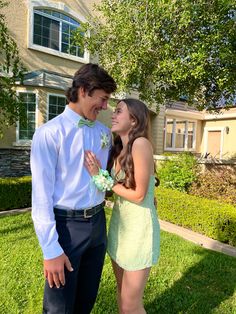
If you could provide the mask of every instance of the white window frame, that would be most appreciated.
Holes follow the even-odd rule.
[[[53,55],[74,61],[82,63],[88,63],[90,59],[89,51],[85,50],[84,52],[84,56],[83,58],[76,56],[68,54],[46,47],[34,44],[33,41],[33,36],[34,14],[34,10],[39,9],[45,9],[54,10],[69,16],[73,19],[77,20],[79,22],[86,22],[86,19],[81,15],[77,13],[63,3],[58,1],[59,2],[53,2],[46,0],[38,1],[40,0],[30,0],[32,1],[28,1],[29,5],[28,26],[28,48],[32,49]],[[85,36],[89,36],[89,34],[85,34]],[[61,34],[61,29],[60,31],[60,36]],[[59,37],[59,41],[61,40]]]
[[[49,121],[49,97],[51,96],[64,97],[66,100],[66,96],[62,94],[51,93],[47,93],[47,121]]]
[[[196,135],[197,125],[197,121],[189,119],[178,117],[179,118],[173,117],[166,117],[165,122],[164,142],[164,150],[167,151],[182,151],[180,152],[187,151],[191,151],[191,152],[196,150]],[[185,140],[184,147],[182,148],[175,148],[176,130],[176,119],[178,123],[179,120],[184,121],[185,121],[186,125],[185,132]],[[173,120],[173,122],[172,139],[173,147],[168,147],[166,146],[167,132],[167,120]],[[193,138],[193,146],[192,148],[188,148],[188,123],[190,122],[194,123]]]
[[[205,127],[204,130],[204,155],[206,155],[208,148],[208,132],[213,131],[219,131],[221,132],[220,145],[220,159],[222,159],[223,155],[224,138],[224,135],[226,127]]]
[[[20,92],[21,93],[35,94],[36,101],[35,108],[35,132],[38,126],[38,93],[39,92],[30,90],[24,89],[21,90],[17,90],[17,95],[19,96]],[[19,139],[19,127],[20,129],[19,121],[17,121],[16,126],[16,142],[12,144],[15,146],[30,146],[32,141],[33,140],[29,140],[31,139],[25,140]]]

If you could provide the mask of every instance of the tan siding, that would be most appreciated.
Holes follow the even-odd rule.
[[[160,109],[158,115],[152,115],[151,120],[151,126],[152,138],[154,149],[154,154],[162,154],[163,152],[163,140],[164,124],[164,120],[165,110],[163,106],[160,106]]]
[[[202,121],[197,121],[196,126],[196,150],[195,152],[199,154],[201,154],[202,150],[201,149],[202,140],[203,136],[203,132]]]

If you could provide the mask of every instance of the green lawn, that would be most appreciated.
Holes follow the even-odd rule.
[[[168,314],[193,313],[197,314],[218,313],[227,314],[236,312],[236,294],[235,290],[236,280],[236,259],[217,252],[209,251],[169,233],[161,232],[161,257],[157,266],[153,267],[149,281],[145,291],[145,306],[148,314],[155,313]],[[30,213],[26,213],[14,216],[0,217],[0,314],[7,314],[41,314],[41,308],[43,288],[42,263],[41,252],[32,225]],[[109,259],[107,256],[97,302],[92,314],[116,314],[115,283]],[[107,217],[111,214],[107,209]]]

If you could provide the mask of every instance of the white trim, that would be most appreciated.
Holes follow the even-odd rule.
[[[233,112],[229,113],[231,112],[225,113],[226,112],[221,112],[217,114],[205,114],[204,116],[204,120],[216,120],[231,119],[236,118],[236,112]]]
[[[231,119],[236,118],[236,112],[230,112],[230,108],[229,111],[221,111],[218,113],[213,113],[211,114],[204,111],[202,112],[184,111],[185,110],[170,109],[169,108],[165,109],[165,115],[170,115],[174,117],[190,118],[191,119],[206,121],[207,120],[216,120]]]
[[[39,101],[38,97],[38,91],[32,90],[22,89],[24,88],[17,90],[17,94],[18,96],[20,92],[21,93],[35,94],[35,101],[36,99],[35,108],[35,130],[37,129],[38,125],[38,105]],[[19,121],[17,121],[16,126],[16,142],[13,143],[13,146],[30,146],[32,141],[33,140],[23,140],[19,139]]]
[[[186,124],[185,131],[185,141],[184,146],[183,148],[167,147],[166,146],[166,139],[167,131],[166,133],[167,127],[167,120],[173,120],[172,137],[172,142],[175,147],[176,129],[176,119],[177,121],[179,120],[175,118],[177,117],[165,117],[165,121],[164,138],[164,151],[184,152],[192,152],[196,150],[196,137],[197,121],[188,119],[188,120],[182,117]],[[193,132],[193,147],[191,148],[186,147],[188,146],[188,124],[189,122],[193,122],[194,127]]]
[[[165,111],[165,115],[173,116],[174,117],[190,119],[199,120],[204,120],[204,116],[203,113],[199,112],[186,111],[173,109],[166,109]]]
[[[47,114],[47,121],[45,122],[49,121],[49,97],[52,96],[62,97],[66,99],[66,96],[63,94],[49,93],[47,93],[47,102],[46,106]]]
[[[195,121],[188,121],[191,122],[195,122],[193,125],[193,150],[196,150],[196,133],[197,135],[196,131],[197,127],[197,122]]]
[[[46,0],[31,0],[33,1],[28,1],[28,10],[29,8],[28,17],[28,48],[31,49],[39,51],[60,57],[70,60],[82,63],[88,63],[90,59],[90,55],[88,51],[86,49],[84,52],[84,58],[79,57],[68,54],[46,47],[34,44],[33,41],[34,9],[38,8],[39,9],[48,9],[48,8],[57,10],[70,16],[71,16],[71,18],[75,19],[84,23],[88,21],[80,14],[76,12],[62,2],[54,2]],[[84,36],[89,36],[89,33]],[[61,36],[61,31],[60,33],[60,38]],[[61,40],[59,37],[59,41]]]
[[[31,10],[35,7],[48,8],[52,8],[59,11],[64,12],[68,15],[69,15],[73,18],[75,18],[80,21],[84,23],[88,22],[87,21],[86,18],[82,15],[73,10],[69,7],[63,3],[59,1],[42,0],[31,0],[30,2],[29,0],[29,5],[28,5]]]
[[[173,124],[172,133],[171,138],[172,136],[172,143],[175,147],[176,135],[176,119],[173,119]],[[173,148],[177,150],[181,149],[182,151],[182,148]]]
[[[188,121],[189,120],[185,121],[185,130],[184,137],[185,135],[184,142],[184,147],[187,148],[188,148]]]
[[[204,130],[204,156],[207,153],[208,149],[208,132],[211,131],[219,131],[221,132],[220,145],[220,159],[222,159],[223,155],[223,149],[224,139],[224,135],[226,127],[205,127]]]

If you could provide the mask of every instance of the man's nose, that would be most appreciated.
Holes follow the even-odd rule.
[[[102,109],[105,110],[107,109],[108,105],[108,100],[104,100],[102,104]]]

